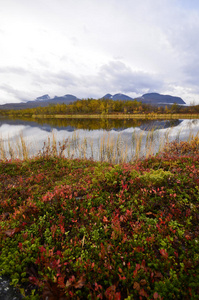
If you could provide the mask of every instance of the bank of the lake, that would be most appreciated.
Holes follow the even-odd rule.
[[[90,118],[97,119],[103,118],[108,119],[168,119],[166,120],[173,119],[199,119],[199,114],[171,114],[173,113],[163,114],[152,113],[144,114],[119,114],[121,113],[115,114],[32,114],[30,115],[25,113],[23,114],[17,113],[19,114],[10,114],[7,116],[12,117],[30,117],[34,119],[40,118],[47,119],[58,118],[62,119],[63,118],[67,119],[76,118],[81,119],[86,119]]]
[[[129,164],[114,165],[86,160],[74,160],[61,158],[48,154],[32,159],[0,162],[0,274],[10,276],[12,283],[19,288],[23,295],[30,295],[30,299],[156,299],[197,299],[199,292],[198,284],[199,278],[199,139],[195,138],[191,143],[171,143],[164,152],[156,156]]]

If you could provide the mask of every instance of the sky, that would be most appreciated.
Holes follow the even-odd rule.
[[[144,94],[154,92],[181,97],[188,104],[199,104],[199,0],[71,0],[0,0],[0,104],[21,102],[34,99],[47,93],[51,97],[72,94],[79,98],[99,98],[108,93],[114,94],[123,93],[134,98]]]

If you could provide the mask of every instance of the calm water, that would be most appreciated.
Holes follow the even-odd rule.
[[[140,155],[145,155],[149,146],[151,152],[155,153],[162,147],[165,142],[176,140],[186,140],[199,133],[199,119],[190,120],[131,120],[133,119],[125,120],[91,119],[70,119],[66,120],[62,119],[39,120],[38,122],[31,120],[12,120],[0,119],[0,136],[1,144],[7,152],[9,157],[9,144],[15,151],[19,150],[20,138],[22,136],[29,150],[29,156],[35,155],[44,147],[44,141],[47,145],[49,139],[54,140],[58,143],[63,143],[64,140],[68,140],[68,147],[64,154],[70,157],[91,157],[97,160],[101,160],[103,155],[106,156],[105,152],[109,153],[115,151],[115,155],[125,155],[127,161],[131,160],[139,150]],[[109,157],[104,157],[107,161]],[[18,151],[18,156],[20,155],[20,151]]]

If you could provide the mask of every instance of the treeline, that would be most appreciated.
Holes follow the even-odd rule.
[[[181,106],[175,103],[176,104],[165,106],[155,106],[148,104],[143,103],[136,100],[128,101],[105,99],[101,99],[97,100],[93,99],[84,99],[82,100],[78,100],[69,104],[50,104],[49,106],[24,109],[20,110],[0,110],[0,115],[10,115],[10,114],[15,116],[20,115],[24,115],[28,116],[44,114],[47,115],[80,114],[109,114],[146,113],[193,113],[199,113],[199,105],[193,106]]]
[[[20,116],[20,120],[27,122],[35,122],[40,125],[42,126],[47,125],[51,127],[52,128],[56,128],[63,129],[67,128],[68,131],[72,131],[77,129],[92,130],[96,130],[103,129],[107,131],[114,129],[116,130],[120,130],[133,127],[139,127],[144,124],[147,128],[147,124],[151,122],[150,121],[145,119],[129,118],[101,118],[101,116],[99,116],[99,118],[86,118],[39,118],[35,117],[33,121],[33,117]],[[18,120],[17,116],[12,118],[12,120]]]

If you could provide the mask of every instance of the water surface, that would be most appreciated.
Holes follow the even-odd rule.
[[[103,154],[105,160],[109,160],[105,152],[109,151],[108,156],[113,155],[114,150],[116,155],[125,155],[125,159],[129,161],[140,151],[140,156],[146,155],[148,147],[152,153],[158,152],[165,142],[169,142],[177,139],[178,141],[187,140],[199,133],[199,119],[173,120],[140,120],[126,119],[122,120],[106,119],[48,119],[35,121],[30,119],[22,120],[0,119],[0,139],[9,156],[9,144],[14,148],[19,147],[20,140],[22,136],[28,148],[30,157],[36,155],[50,139],[56,140],[57,144],[67,140],[68,142],[68,147],[64,154],[70,157],[85,157],[97,160],[103,159]]]

